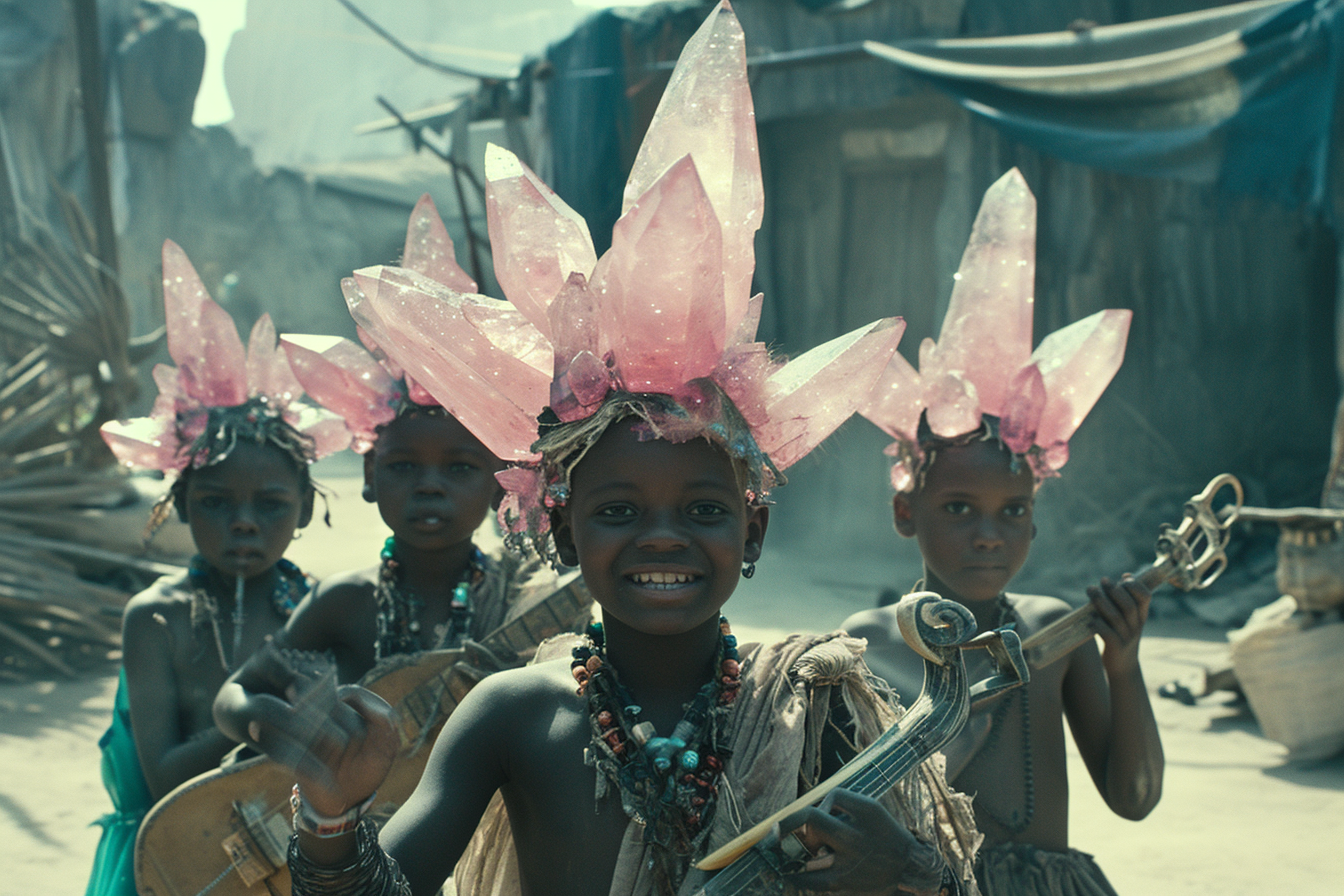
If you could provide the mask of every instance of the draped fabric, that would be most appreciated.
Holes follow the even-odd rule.
[[[96,821],[103,829],[85,896],[136,896],[133,869],[134,846],[140,824],[153,802],[139,762],[131,730],[124,669],[120,675],[114,703],[112,724],[100,739],[102,779],[115,809]]]
[[[1118,896],[1090,855],[1073,849],[1064,852],[1045,851],[1026,844],[1007,843],[982,850],[977,863],[977,876],[983,896]]]
[[[1052,155],[1086,165],[1132,173],[1215,183],[1229,192],[1261,194],[1291,205],[1323,206],[1327,199],[1328,151],[1344,41],[1342,0],[1254,0],[1199,12],[1073,32],[994,38],[865,43],[865,51],[927,78],[1016,139]]]

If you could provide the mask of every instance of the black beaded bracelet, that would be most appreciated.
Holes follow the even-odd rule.
[[[372,820],[365,817],[356,828],[356,857],[350,864],[339,867],[320,866],[310,861],[299,847],[297,834],[292,835],[288,852],[288,863],[291,876],[293,896],[411,896],[411,889],[395,860],[388,856],[378,843],[377,829]]]

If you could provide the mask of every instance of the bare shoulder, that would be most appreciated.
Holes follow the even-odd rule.
[[[345,571],[323,578],[314,590],[312,597],[315,602],[323,601],[337,603],[359,596],[371,595],[376,586],[380,567],[375,565],[366,568]]]
[[[893,607],[882,607],[862,611],[850,616],[839,627],[853,637],[868,639],[870,650],[894,640],[904,643],[899,632],[896,613]]]
[[[191,593],[185,572],[161,577],[148,587],[131,598],[127,603],[124,615],[124,627],[129,632],[141,629],[149,624],[164,625],[179,618],[189,619],[191,600]]]
[[[467,699],[476,705],[476,712],[485,712],[494,720],[536,718],[535,713],[549,711],[553,714],[556,707],[573,702],[575,687],[567,659],[558,658],[546,662],[505,670],[488,676],[473,688]]]
[[[1073,607],[1062,599],[1053,596],[1007,593],[1007,597],[1011,606],[1021,621],[1021,626],[1025,633],[1032,633],[1056,621],[1071,612]]]

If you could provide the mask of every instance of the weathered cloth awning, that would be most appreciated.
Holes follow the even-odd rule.
[[[1019,140],[1051,154],[1083,164],[1129,172],[1216,183],[1227,191],[1267,195],[1293,205],[1325,202],[1330,134],[1344,42],[1343,0],[1256,0],[1194,13],[1077,31],[1001,38],[910,41],[897,45],[864,41],[863,51],[927,78]]]

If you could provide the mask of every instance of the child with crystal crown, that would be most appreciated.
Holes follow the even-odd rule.
[[[503,493],[494,476],[504,463],[379,349],[362,327],[358,334],[373,353],[342,337],[287,334],[280,339],[296,375],[312,399],[343,418],[352,436],[352,448],[364,457],[364,500],[377,503],[380,515],[393,533],[382,545],[379,564],[325,578],[297,610],[276,642],[295,649],[332,651],[341,682],[356,682],[383,659],[431,649],[456,648],[466,640],[479,641],[510,617],[523,584],[554,578],[550,571],[510,553],[484,552],[474,544],[474,535]],[[455,261],[452,242],[428,194],[412,210],[401,265],[455,290],[473,294],[477,286]],[[219,696],[219,714],[247,713],[247,699],[268,687],[261,657],[233,678]],[[346,278],[341,287],[354,306],[363,300],[353,280]],[[581,621],[565,620],[581,629]]]
[[[902,536],[917,538],[926,570],[922,587],[969,607],[981,631],[1011,623],[1023,639],[1071,611],[1057,598],[1007,593],[1004,589],[1025,561],[1035,530],[1032,518],[1036,489],[1067,460],[1067,442],[1121,364],[1131,316],[1127,310],[1105,310],[1053,333],[1031,352],[1036,202],[1015,168],[987,191],[960,267],[939,340],[921,345],[919,371],[894,355],[862,413],[893,437],[894,526]],[[1139,642],[1151,599],[1147,589],[1127,575],[1117,584],[1104,579],[1088,590],[1103,648],[1090,641],[1046,668],[1032,671],[1029,684],[972,709],[970,721],[946,749],[948,777],[959,790],[974,795],[976,819],[987,840],[977,862],[977,879],[984,894],[1114,894],[1092,857],[1068,847],[1068,798],[1063,721],[1064,717],[1099,792],[1115,813],[1137,821],[1151,812],[1160,798],[1165,760],[1139,663]],[[920,685],[921,663],[899,634],[893,607],[861,612],[842,625],[850,634],[868,639],[869,666],[904,694]]]
[[[879,321],[781,365],[753,338],[761,300],[748,298],[762,194],[742,35],[728,3],[721,4],[686,46],[634,165],[610,251],[597,260],[584,222],[509,153],[494,147],[487,161],[489,223],[499,279],[512,304],[453,292],[403,269],[370,269],[355,275],[367,303],[353,310],[362,326],[499,456],[519,464],[499,475],[508,491],[501,513],[513,536],[579,565],[604,617],[585,637],[554,646],[559,657],[488,677],[465,698],[441,732],[417,791],[380,833],[362,815],[399,745],[385,708],[367,692],[349,688],[319,731],[301,731],[303,713],[274,706],[242,732],[261,748],[305,738],[310,753],[299,765],[289,863],[295,893],[433,894],[451,873],[459,894],[691,894],[709,879],[692,864],[810,788],[895,721],[896,709],[870,686],[860,643],[842,635],[794,637],[773,646],[739,645],[719,610],[760,556],[769,518],[766,496],[781,474],[851,414],[897,346],[901,322]],[[789,885],[809,891],[925,894],[975,891],[969,867],[977,838],[965,799],[947,791],[938,761],[931,759],[879,801],[843,792],[799,817],[817,854]]]
[[[135,894],[131,859],[138,826],[151,805],[179,784],[214,767],[235,744],[216,728],[211,713],[213,698],[228,675],[281,626],[312,585],[308,577],[282,557],[294,535],[312,519],[314,492],[308,466],[315,458],[345,448],[349,437],[338,418],[298,401],[303,391],[276,343],[276,332],[267,314],[258,319],[245,350],[229,314],[210,299],[184,252],[170,241],[162,249],[168,350],[177,367],[158,365],[153,374],[160,391],[149,417],[106,423],[100,432],[116,457],[129,466],[176,475],[168,492],[153,508],[150,532],[174,510],[189,527],[198,552],[186,574],[165,576],[128,602],[123,621],[123,670],[115,701],[113,723],[102,739],[104,781],[118,811],[103,820],[104,829],[88,890],[89,894]]]

